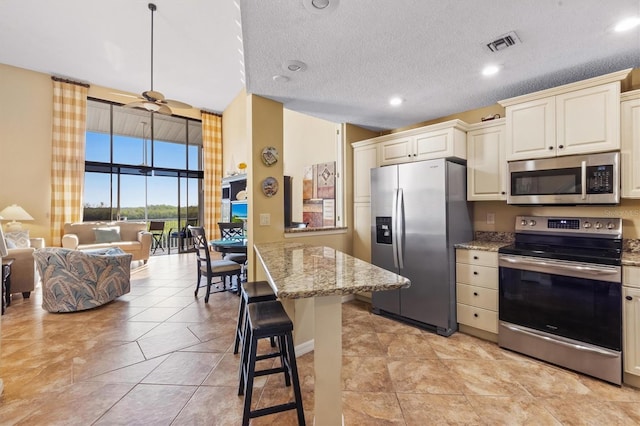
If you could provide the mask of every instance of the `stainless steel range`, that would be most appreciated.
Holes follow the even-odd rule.
[[[499,346],[506,348],[617,384],[622,384],[622,298],[621,277],[622,221],[618,218],[597,218],[517,216],[515,229],[516,233],[515,244],[499,249]]]

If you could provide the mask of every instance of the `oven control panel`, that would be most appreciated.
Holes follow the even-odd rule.
[[[618,238],[622,238],[622,220],[618,218],[577,217],[559,217],[537,216],[516,216],[515,232],[520,232],[580,234],[600,235]]]

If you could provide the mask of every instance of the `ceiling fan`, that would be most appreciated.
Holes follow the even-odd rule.
[[[154,34],[153,30],[154,12],[158,9],[154,3],[149,3],[148,7],[151,12],[151,83],[150,90],[143,92],[137,99],[139,100],[123,105],[126,107],[144,109],[151,112],[157,112],[163,114],[172,115],[172,108],[183,109],[190,109],[192,106],[183,102],[169,99],[165,99],[164,95],[158,91],[154,91],[153,84],[153,50]]]

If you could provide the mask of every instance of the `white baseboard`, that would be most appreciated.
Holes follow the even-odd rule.
[[[314,339],[307,341],[295,346],[295,351],[296,357],[299,357],[314,350]]]

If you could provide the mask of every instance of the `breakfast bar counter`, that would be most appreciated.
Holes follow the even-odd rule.
[[[314,334],[315,404],[314,409],[316,425],[342,425],[341,367],[342,363],[342,296],[363,292],[380,291],[407,287],[411,284],[408,279],[329,247],[290,242],[276,242],[272,243],[258,243],[254,245],[257,258],[263,267],[269,282],[280,299],[295,299],[312,298],[314,306]],[[294,320],[294,334],[296,325]]]

